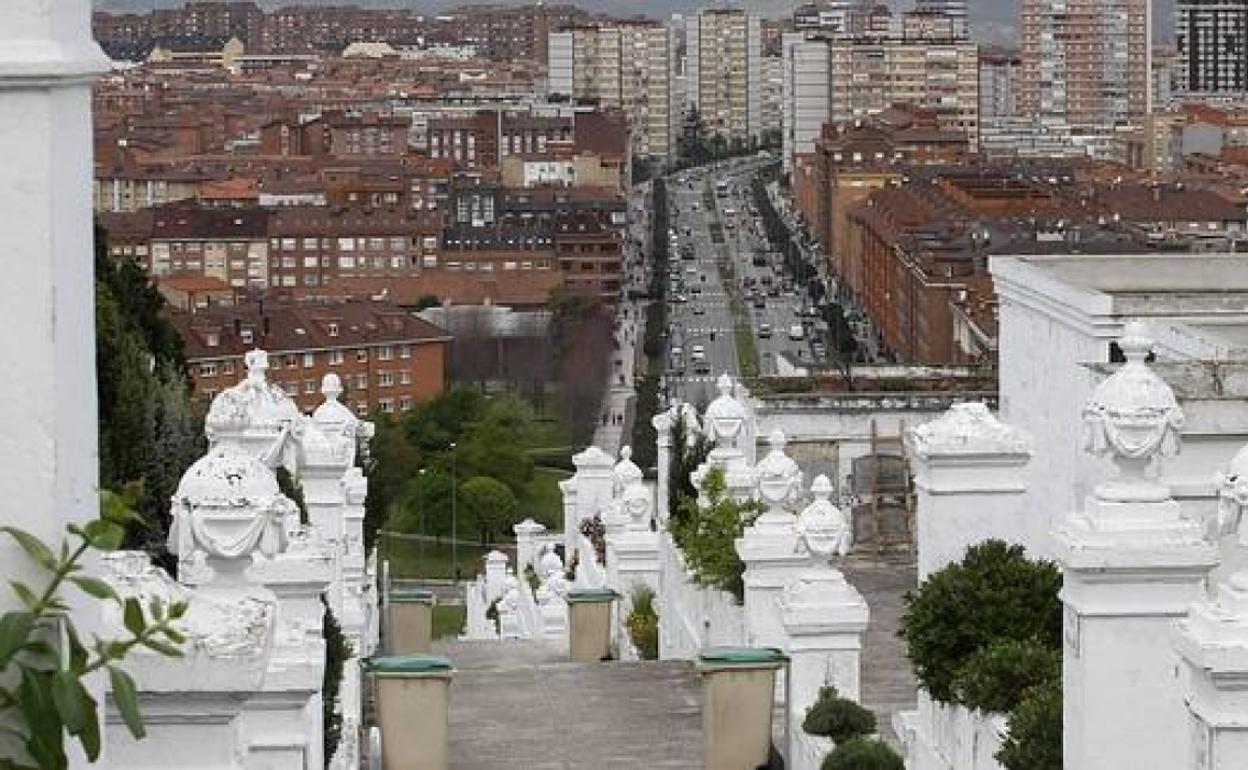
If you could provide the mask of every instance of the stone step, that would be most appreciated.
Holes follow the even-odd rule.
[[[452,659],[457,669],[451,696],[451,761],[455,770],[481,770],[509,767],[538,770],[667,768],[692,770],[701,766],[701,721],[699,684],[692,664],[684,661],[584,664],[572,663],[558,646],[535,640],[443,641],[435,651]]]

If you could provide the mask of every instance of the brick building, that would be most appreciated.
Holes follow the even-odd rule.
[[[272,303],[209,307],[192,314],[174,313],[171,318],[182,336],[196,397],[205,401],[247,376],[242,357],[251,349],[263,347],[269,354],[269,381],[282,388],[307,413],[319,405],[321,378],[330,372],[340,375],[344,388],[343,402],[361,415],[377,411],[387,413],[410,411],[418,403],[442,393],[445,385],[445,366],[450,337],[443,331],[391,303],[374,301],[342,301],[321,303],[287,304]]]

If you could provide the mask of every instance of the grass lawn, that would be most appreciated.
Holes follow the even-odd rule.
[[[432,607],[432,636],[434,640],[446,637],[457,637],[464,629],[466,618],[466,608],[462,605],[439,605]]]
[[[426,541],[395,537],[382,534],[379,545],[379,557],[390,561],[390,574],[393,579],[454,579],[452,556],[455,550],[460,569],[458,578],[469,581],[484,570],[483,558],[491,550],[496,549],[514,555],[514,546],[507,543],[485,546],[461,542],[454,550],[449,542]]]
[[[536,467],[534,474],[519,502],[519,509],[522,515],[532,518],[552,530],[561,529],[563,520],[563,510],[562,493],[557,485],[559,481],[569,478],[572,474],[561,469],[545,467]]]
[[[753,330],[749,324],[742,324],[738,323],[734,328],[735,341],[740,375],[744,378],[755,378],[759,376],[760,370],[759,358],[755,342]]]

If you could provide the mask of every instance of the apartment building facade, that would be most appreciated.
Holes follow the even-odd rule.
[[[757,15],[741,9],[731,8],[704,8],[688,17],[686,31],[686,76],[689,104],[699,114],[706,136],[721,137],[730,144],[748,144],[760,137],[763,126],[761,110],[762,98],[761,23]]]
[[[548,92],[550,96],[621,111],[628,120],[633,155],[660,159],[669,158],[673,152],[676,124],[672,117],[674,44],[669,28],[657,23],[637,22],[582,26],[550,33],[548,49]]]
[[[1144,117],[1151,111],[1151,2],[1147,0],[1021,0],[1020,12],[1021,62],[1022,67],[1019,100],[1019,113],[1042,120],[1065,123],[1078,128],[1110,130],[1142,126]]]
[[[1242,94],[1248,90],[1248,0],[1178,0],[1175,7],[1175,29],[1178,52],[1178,79],[1180,91],[1192,94]]]

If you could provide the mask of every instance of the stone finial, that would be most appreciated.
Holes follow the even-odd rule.
[[[1218,519],[1220,531],[1224,534],[1236,533],[1238,546],[1248,546],[1248,526],[1245,526],[1245,513],[1248,513],[1248,446],[1244,446],[1235,455],[1226,470],[1218,473],[1216,480],[1218,495]],[[1230,582],[1240,591],[1248,591],[1248,567],[1237,571],[1231,575]]]
[[[340,402],[341,396],[344,391],[339,375],[332,372],[322,376],[321,392],[327,402],[331,401]]]
[[[772,430],[769,436],[770,451],[756,467],[759,489],[764,502],[771,508],[782,506],[790,501],[794,497],[800,482],[800,471],[796,462],[785,453],[787,443],[783,432],[777,428]]]
[[[280,492],[274,473],[259,460],[239,448],[227,444],[216,447],[193,464],[183,476],[173,497],[171,508],[173,519],[169,535],[169,546],[183,561],[203,553],[219,577],[237,576],[250,565],[253,553],[271,556],[285,548],[288,534],[298,515],[297,506]]]
[[[735,447],[735,442],[748,418],[745,408],[733,395],[734,387],[732,379],[726,373],[721,375],[717,382],[717,388],[720,394],[708,407],[705,415],[706,429],[709,435],[716,443],[719,448]]]
[[[1119,344],[1128,361],[1095,389],[1083,411],[1085,430],[1085,449],[1096,456],[1109,455],[1119,470],[1118,476],[1099,485],[1094,493],[1098,499],[1117,502],[1159,502],[1170,498],[1169,488],[1147,475],[1151,463],[1157,456],[1178,454],[1180,446],[1179,431],[1185,420],[1172,389],[1144,362],[1153,345],[1142,322],[1133,321],[1128,323]]]
[[[942,455],[971,455],[994,454],[1027,455],[1031,453],[1031,441],[1025,432],[1004,423],[994,416],[984,402],[967,402],[954,405],[938,418],[908,430],[905,437],[906,450],[912,457],[925,460]]]
[[[640,468],[631,460],[632,451],[630,446],[626,445],[620,451],[620,461],[614,466],[614,491],[617,496],[621,494],[632,484],[642,479],[644,475]]]
[[[305,441],[305,454],[311,462],[354,465],[357,454],[374,432],[374,424],[359,419],[340,399],[344,391],[339,375],[329,372],[322,379],[321,392],[325,400],[313,412],[312,421],[324,438],[310,436],[314,431],[308,430],[310,441]]]
[[[800,513],[798,519],[798,531],[807,549],[816,560],[831,564],[848,554],[852,543],[852,531],[847,516],[829,500],[834,490],[828,476],[820,474],[812,483],[811,492],[816,499]]]
[[[279,387],[267,381],[268,355],[264,350],[253,349],[244,356],[248,375],[244,380],[218,394],[213,400],[205,419],[205,432],[211,445],[226,442],[249,446],[265,457],[266,464],[274,465],[287,447],[287,438],[301,434],[303,417],[293,400]]]
[[[556,551],[553,545],[547,544],[544,549],[539,561],[538,569],[539,575],[544,581],[554,572],[563,573],[564,569],[564,565],[562,560]]]

